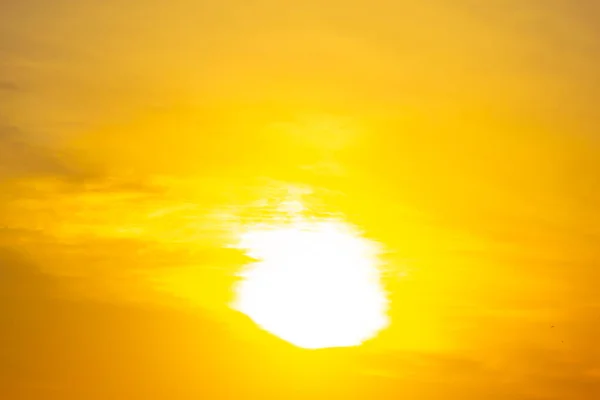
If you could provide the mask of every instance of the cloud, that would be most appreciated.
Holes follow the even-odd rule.
[[[21,88],[15,82],[7,81],[0,81],[0,91],[17,91]]]
[[[103,399],[109,397],[115,399],[159,399],[176,397],[181,400],[203,398],[246,398],[249,394],[261,397],[261,390],[271,384],[269,373],[275,371],[277,360],[264,355],[265,348],[289,348],[268,334],[257,331],[263,344],[248,346],[229,326],[198,309],[186,310],[138,304],[99,302],[68,296],[60,287],[60,278],[52,278],[40,273],[35,266],[13,251],[1,250],[0,258],[0,393],[15,400],[45,397]],[[234,316],[235,329],[257,329],[252,323],[241,317]],[[260,374],[254,369],[260,364]]]
[[[56,150],[48,148],[34,142],[28,138],[26,134],[15,127],[4,125],[0,125],[0,176],[16,177],[37,176],[48,176],[73,177],[77,174],[67,163]]]
[[[57,288],[57,281],[53,277],[41,273],[25,256],[15,249],[0,247],[0,297],[13,301],[17,298],[44,297],[48,296],[55,292]],[[5,229],[0,228],[0,234]]]

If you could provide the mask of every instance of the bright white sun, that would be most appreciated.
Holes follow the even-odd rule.
[[[378,264],[378,245],[363,238],[347,224],[334,220],[317,221],[302,219],[282,226],[256,226],[244,231],[237,246],[257,261],[247,266],[242,273],[243,280],[237,287],[237,298],[232,306],[250,317],[265,330],[299,347],[308,349],[355,346],[374,336],[388,324],[386,295],[381,285]]]

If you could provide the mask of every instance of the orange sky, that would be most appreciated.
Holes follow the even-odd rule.
[[[515,0],[329,1],[55,0],[0,1],[0,397],[12,400],[263,398],[418,399],[600,399],[600,245],[600,138],[597,126],[600,60],[600,7],[594,0]],[[311,189],[305,200],[314,214],[337,214],[386,248],[384,282],[389,294],[391,326],[363,347],[306,352],[278,340],[229,308],[237,273],[249,258],[231,246],[238,221],[267,220],[291,187]]]

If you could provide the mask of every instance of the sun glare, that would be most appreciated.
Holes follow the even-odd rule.
[[[324,220],[314,221],[303,218],[280,226],[255,226],[245,230],[237,246],[257,261],[247,266],[242,273],[243,279],[237,288],[237,298],[232,306],[250,317],[265,330],[299,347],[310,349],[355,346],[374,336],[388,324],[387,313],[387,298],[381,285],[378,264],[378,247],[375,243],[363,238],[349,225],[337,220]]]

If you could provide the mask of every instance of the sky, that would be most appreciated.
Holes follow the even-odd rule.
[[[592,0],[435,0],[409,1],[139,0],[0,0],[0,396],[9,399],[115,399],[280,398],[588,400],[600,397],[600,249],[600,139],[596,116],[600,95],[600,5]],[[389,326],[362,347],[303,351],[265,331],[230,307],[240,268],[249,262],[248,254],[231,246],[240,221],[268,221],[290,193],[300,196],[314,214],[339,215],[385,249],[384,283],[389,299]]]

